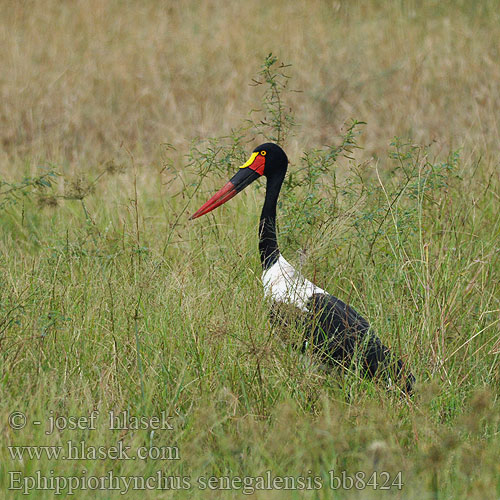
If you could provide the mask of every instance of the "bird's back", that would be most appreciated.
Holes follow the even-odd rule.
[[[280,255],[278,261],[269,269],[264,272],[262,278],[265,294],[273,300],[272,318],[285,326],[298,325],[303,332],[303,345],[311,346],[321,359],[330,363],[346,365],[358,354],[362,361],[361,366],[362,371],[372,378],[382,364],[388,377],[392,373],[396,381],[404,377],[402,361],[392,356],[390,351],[371,330],[368,321],[351,306],[340,299],[326,292],[306,279]],[[405,390],[411,393],[414,377],[409,372],[405,378]]]
[[[290,264],[280,254],[278,259],[273,266],[263,272],[262,279],[265,296],[271,298],[274,302],[291,304],[302,311],[307,312],[307,303],[314,294],[320,294],[326,292],[308,280]]]

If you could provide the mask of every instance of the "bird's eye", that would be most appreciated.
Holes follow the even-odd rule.
[[[266,154],[266,151],[264,150],[259,153],[263,156],[267,155]]]

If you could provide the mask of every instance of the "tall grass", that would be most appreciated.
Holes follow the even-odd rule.
[[[195,485],[198,476],[286,476],[321,477],[321,490],[257,491],[256,498],[498,498],[500,308],[498,132],[499,101],[498,2],[488,1],[473,10],[467,2],[354,2],[262,3],[184,2],[173,4],[107,3],[5,2],[0,27],[6,41],[0,49],[5,68],[2,75],[0,179],[0,417],[2,437],[0,486],[2,498],[19,498],[19,492],[9,490],[9,472],[21,471],[23,475],[102,476],[112,469],[116,475],[146,477],[160,470],[170,476],[191,476],[193,488],[183,494],[190,498],[240,496],[242,491],[202,491]],[[419,384],[411,401],[355,376],[326,371],[292,347],[292,333],[271,328],[268,318],[269,305],[262,296],[256,232],[264,185],[253,187],[202,220],[190,223],[187,217],[219,187],[256,145],[269,137],[282,142],[292,162],[279,206],[280,245],[286,257],[323,288],[353,304],[371,322],[378,335],[411,365]],[[70,440],[96,446],[178,446],[181,460],[111,460],[13,459],[7,445],[63,445]],[[328,487],[328,471],[402,473],[404,489],[332,491]],[[106,413],[111,410],[140,415],[172,414],[174,430],[109,430]],[[100,413],[97,430],[76,429],[44,434],[48,416],[88,415],[96,408]],[[128,491],[129,498],[178,498],[182,491]],[[14,431],[6,422],[13,411],[25,412],[29,424]],[[119,497],[118,492],[76,491],[76,498]],[[287,67],[268,55],[271,50],[293,66]],[[37,491],[39,498],[52,498],[54,491]]]

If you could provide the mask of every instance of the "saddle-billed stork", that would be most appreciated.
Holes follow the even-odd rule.
[[[267,180],[265,199],[260,219],[259,230],[259,250],[263,270],[262,279],[265,296],[272,298],[274,305],[287,304],[296,306],[304,333],[303,348],[311,344],[322,361],[345,366],[355,357],[361,362],[361,372],[371,378],[381,375],[390,383],[392,376],[402,390],[411,395],[415,378],[409,371],[405,370],[400,359],[394,359],[390,351],[372,331],[369,324],[354,308],[328,293],[305,278],[284,259],[279,250],[276,231],[276,218],[277,200],[288,168],[288,158],[281,147],[273,143],[265,143],[255,149],[246,163],[242,165],[228,183],[189,218],[194,219],[206,214],[229,200],[261,176],[265,176]],[[279,319],[284,322],[284,315],[278,315]]]

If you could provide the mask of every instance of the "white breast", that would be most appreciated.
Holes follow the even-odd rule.
[[[306,279],[296,270],[280,255],[278,261],[270,268],[263,273],[262,278],[265,296],[269,297],[278,302],[283,302],[292,304],[304,311],[307,311],[306,303],[312,295],[318,293],[326,293],[321,289]]]

